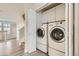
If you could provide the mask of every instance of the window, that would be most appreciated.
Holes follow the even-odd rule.
[[[0,28],[0,32],[2,30],[1,26]]]
[[[7,34],[10,34],[10,27],[8,27],[7,30]]]
[[[2,23],[0,21],[0,26],[2,26]]]
[[[4,28],[3,26],[5,32],[6,30],[8,35],[9,33],[10,35],[10,24],[4,24]]]
[[[3,27],[3,31],[7,31],[7,27]]]
[[[6,25],[4,22],[3,27],[7,27],[7,23]]]
[[[15,27],[14,29],[14,24],[9,22],[4,21],[0,21],[0,30],[2,37],[1,35],[2,39],[6,38],[4,39],[7,40],[7,38],[10,34],[12,36],[14,33]],[[2,34],[3,34],[3,35],[2,36]]]
[[[7,23],[0,22],[0,31],[3,31],[7,32],[7,34],[10,34],[10,25],[11,24]],[[2,30],[2,29],[3,29],[4,30]]]
[[[0,22],[0,32],[2,28],[1,27],[2,27],[2,23]]]
[[[10,24],[7,24],[8,27],[10,27]]]

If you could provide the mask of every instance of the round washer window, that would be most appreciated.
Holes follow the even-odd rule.
[[[37,36],[40,37],[44,37],[44,33],[43,29],[39,29],[41,28],[37,29]]]
[[[56,29],[53,29],[50,35],[52,39],[54,39],[56,41],[61,41],[64,37],[64,33],[61,29],[57,28],[54,28]]]

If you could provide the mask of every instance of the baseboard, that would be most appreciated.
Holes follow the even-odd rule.
[[[49,56],[47,51],[47,53],[46,53],[37,48],[35,49],[38,50],[42,52],[48,56]]]

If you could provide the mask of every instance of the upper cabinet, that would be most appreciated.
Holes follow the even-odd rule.
[[[51,22],[55,21],[55,8],[53,8],[48,10],[44,12],[43,13],[43,19],[46,20],[48,21],[46,22]]]
[[[56,7],[56,21],[65,20],[65,4],[61,4],[57,6]]]
[[[42,22],[44,23],[45,22],[49,22],[58,21],[65,20],[65,4],[59,4],[61,3],[57,4],[46,4],[42,6],[39,10],[42,11]]]

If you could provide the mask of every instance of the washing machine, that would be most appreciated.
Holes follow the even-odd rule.
[[[37,49],[41,50],[42,52],[47,53],[47,24],[42,24],[40,28],[38,28],[36,34],[37,32]]]
[[[64,56],[65,54],[65,21],[57,21],[59,22],[49,23],[48,26],[48,47],[49,45],[48,50],[48,55],[51,56]]]

